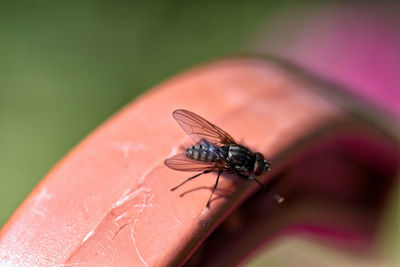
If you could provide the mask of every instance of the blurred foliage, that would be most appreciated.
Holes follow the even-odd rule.
[[[244,4],[238,1],[205,2],[185,1],[160,1],[152,3],[141,1],[26,1],[1,1],[0,6],[0,148],[0,227],[4,223],[31,190],[57,161],[104,120],[138,95],[167,78],[195,64],[220,56],[242,50],[249,38],[264,24],[266,19],[278,9],[291,4],[278,1],[248,1]]]

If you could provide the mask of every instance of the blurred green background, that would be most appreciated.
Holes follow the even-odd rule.
[[[224,55],[244,51],[248,41],[268,22],[268,18],[279,10],[294,6],[296,1],[246,1],[245,5],[238,1],[220,2],[159,1],[155,3],[135,1],[27,1],[1,1],[0,6],[0,106],[0,227],[47,172],[73,147],[103,121],[137,96],[167,78],[193,65]]]

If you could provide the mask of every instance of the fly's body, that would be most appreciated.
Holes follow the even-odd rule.
[[[208,208],[212,196],[217,186],[221,172],[236,173],[247,179],[256,181],[262,186],[264,185],[255,177],[269,171],[270,163],[266,161],[261,153],[253,153],[250,149],[243,145],[239,144],[227,133],[220,128],[197,115],[187,110],[177,110],[173,112],[173,116],[184,130],[196,143],[196,144],[186,149],[184,153],[178,154],[166,160],[165,165],[172,169],[183,171],[199,171],[201,172],[187,179],[177,186],[171,189],[173,191],[185,183],[203,174],[214,171],[218,173],[217,179],[207,204]],[[277,196],[280,203],[283,199]]]
[[[209,143],[205,140],[202,141],[193,146],[189,147],[185,152],[185,156],[189,158],[197,161],[206,162],[215,162],[213,163],[224,162],[224,171],[230,173],[238,172],[239,173],[243,173],[251,171],[256,159],[253,153],[249,149],[244,146],[236,144],[229,145],[225,146],[219,146]]]

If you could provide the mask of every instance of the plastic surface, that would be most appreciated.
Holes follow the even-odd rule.
[[[96,130],[68,154],[45,178],[30,195],[7,223],[0,233],[0,265],[50,266],[65,265],[124,266],[161,266],[183,263],[206,237],[233,208],[258,188],[258,184],[242,180],[233,175],[223,175],[209,209],[205,206],[216,177],[214,173],[200,176],[172,193],[170,189],[191,175],[191,173],[174,171],[164,166],[163,161],[192,142],[170,115],[174,109],[183,108],[193,111],[225,130],[238,140],[243,142],[255,151],[259,151],[274,162],[278,155],[309,133],[326,126],[345,119],[345,113],[307,88],[296,76],[265,60],[254,58],[235,58],[222,60],[195,68],[164,83],[130,104]],[[270,173],[261,178],[267,184],[273,177]]]

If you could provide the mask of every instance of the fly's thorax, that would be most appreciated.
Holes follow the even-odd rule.
[[[254,165],[254,156],[251,151],[247,148],[241,145],[235,144],[231,144],[233,145],[229,145],[228,158],[228,159],[232,166],[236,171],[242,172],[246,172],[251,171]]]
[[[200,161],[213,162],[217,160],[218,156],[216,152],[216,147],[207,143],[203,142],[199,143],[197,143],[197,144],[186,149],[185,154],[188,157],[195,160]]]

